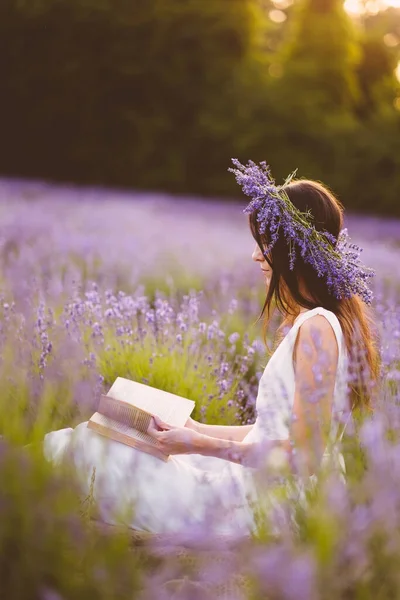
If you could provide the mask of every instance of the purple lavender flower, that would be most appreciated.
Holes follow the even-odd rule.
[[[253,198],[243,212],[248,214],[256,212],[259,232],[262,236],[268,230],[270,241],[265,253],[271,250],[282,234],[288,244],[290,269],[293,269],[298,255],[315,269],[319,277],[325,278],[329,289],[338,299],[347,298],[358,294],[367,305],[371,303],[373,295],[368,285],[368,279],[374,276],[374,271],[363,265],[359,258],[362,249],[351,243],[346,229],[342,230],[337,240],[327,232],[319,232],[310,221],[310,215],[297,210],[285,192],[285,188],[293,179],[295,172],[290,175],[282,186],[277,186],[271,176],[269,168],[264,161],[259,166],[250,160],[246,167],[236,159],[231,159],[236,169],[229,169],[235,176],[244,193]]]

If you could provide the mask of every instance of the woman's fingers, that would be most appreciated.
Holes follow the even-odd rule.
[[[159,430],[169,430],[174,428],[163,421],[158,417],[155,415],[153,415],[153,418],[155,423]]]
[[[163,432],[158,426],[154,417],[151,418],[147,433],[153,437],[158,438]]]

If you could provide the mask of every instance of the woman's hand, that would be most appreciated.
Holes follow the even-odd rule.
[[[157,417],[153,416],[148,429],[148,434],[158,441],[160,450],[167,455],[174,454],[198,454],[206,456],[212,456],[236,463],[243,464],[250,466],[255,466],[258,461],[256,458],[259,454],[259,445],[255,443],[240,442],[233,440],[228,440],[220,438],[216,438],[200,433],[194,429],[186,422],[185,427],[175,427],[167,424]],[[240,429],[240,427],[234,427],[234,429]],[[194,421],[195,426],[198,422]]]
[[[157,417],[153,416],[148,429],[148,434],[155,438],[158,442],[161,451],[168,455],[173,454],[182,454],[199,453],[202,436],[195,430],[187,426],[183,427],[174,427],[167,424]]]

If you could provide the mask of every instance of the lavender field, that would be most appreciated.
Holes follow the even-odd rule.
[[[280,510],[272,511],[258,539],[233,549],[214,548],[207,561],[202,550],[192,551],[191,560],[178,560],[174,548],[154,550],[151,557],[132,551],[128,532],[101,534],[90,525],[93,508],[90,498],[82,502],[73,473],[53,471],[41,458],[40,442],[46,432],[78,423],[91,415],[100,394],[119,374],[196,400],[196,419],[228,424],[253,422],[258,380],[268,359],[257,320],[264,298],[263,280],[251,257],[254,245],[240,201],[231,202],[69,187],[9,180],[0,182],[0,434],[4,435],[0,457],[0,545],[5,598],[63,598],[260,598],[298,600],[349,598],[370,599],[400,598],[400,222],[349,214],[346,224],[354,241],[364,247],[363,260],[376,270],[373,309],[379,332],[383,363],[380,399],[374,415],[348,436],[348,484],[328,476],[305,510],[297,506],[298,522],[293,527],[291,498],[282,498]]]

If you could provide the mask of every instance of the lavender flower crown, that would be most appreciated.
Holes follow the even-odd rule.
[[[301,212],[293,205],[284,189],[293,180],[296,170],[287,178],[282,186],[277,186],[265,161],[261,162],[259,166],[250,160],[246,167],[236,159],[231,159],[236,168],[227,169],[235,175],[237,183],[241,186],[244,193],[253,199],[243,212],[248,214],[257,211],[257,220],[259,224],[259,234],[265,234],[267,227],[270,240],[268,248],[264,252],[264,256],[268,253],[279,238],[280,231],[282,231],[289,247],[289,261],[291,271],[299,252],[303,260],[314,268],[319,277],[325,278],[330,292],[338,299],[349,298],[356,294],[367,304],[371,303],[373,294],[368,285],[368,279],[374,276],[374,271],[362,264],[359,258],[362,249],[351,242],[346,229],[342,229],[337,239],[327,231],[318,231],[312,223],[313,215],[309,212]]]

